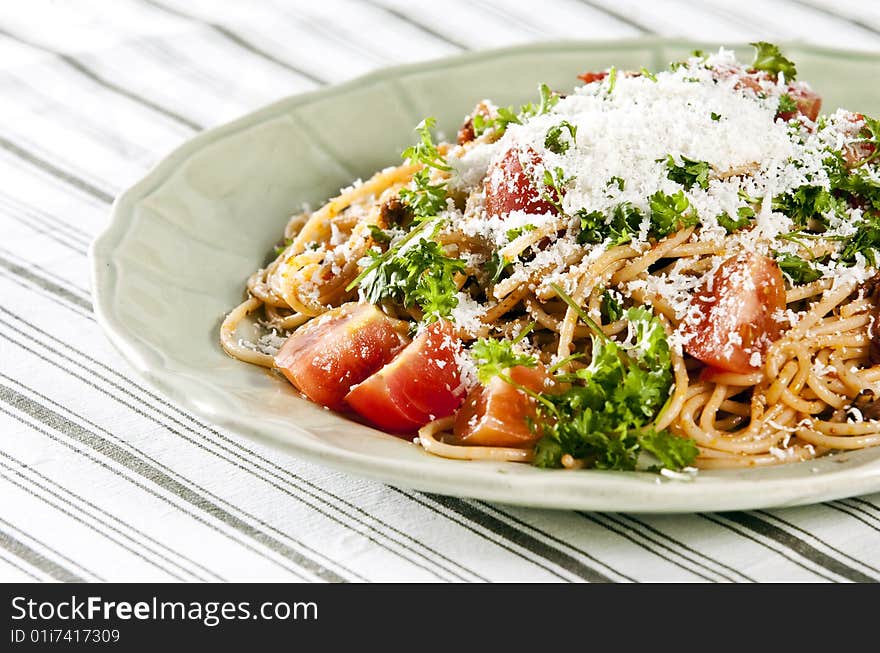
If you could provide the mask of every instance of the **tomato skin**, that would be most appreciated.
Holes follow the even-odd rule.
[[[782,112],[776,115],[786,121],[790,120],[799,114],[804,116],[814,123],[821,109],[822,99],[818,94],[811,90],[800,86],[789,86],[787,93],[794,100],[797,105],[797,111]]]
[[[610,74],[606,71],[602,72],[586,72],[577,76],[578,79],[582,80],[585,84],[589,84],[595,82],[603,80]]]
[[[679,328],[684,341],[684,350],[693,357],[719,370],[740,373],[750,373],[760,368],[760,364],[752,365],[752,357],[756,352],[761,360],[768,345],[779,337],[782,326],[773,315],[786,307],[783,275],[778,264],[770,258],[753,253],[744,253],[725,260],[715,273],[693,297],[687,313]]]
[[[450,322],[438,321],[428,326],[402,351],[388,364],[352,389],[346,397],[346,401],[357,413],[381,428],[396,433],[411,433],[432,420],[451,415],[460,405],[465,393],[455,357],[461,344]]]
[[[296,388],[314,402],[335,410],[345,410],[344,398],[351,387],[369,376],[384,365],[409,342],[407,322],[389,317],[373,305],[350,302],[328,312],[302,326],[289,336],[275,357],[275,365]]]
[[[464,445],[531,448],[541,436],[540,425],[533,431],[529,426],[529,421],[537,425],[537,400],[500,378],[495,376],[486,386],[479,386],[471,391],[455,418],[452,443]],[[533,368],[518,366],[506,370],[507,375],[515,382],[537,393],[547,391],[551,377],[544,366],[539,365]]]
[[[513,211],[520,210],[532,214],[558,214],[557,209],[552,204],[542,197],[542,192],[534,183],[529,173],[543,162],[540,156],[531,146],[524,150],[518,147],[512,147],[490,164],[484,184],[486,210],[489,216],[504,216]]]
[[[857,167],[875,155],[876,148],[873,143],[862,141],[858,141],[847,144],[844,148],[843,152],[847,167],[851,169]],[[865,117],[863,113],[849,113],[846,117],[853,125],[854,130],[858,130],[862,135],[870,137],[871,136],[867,133]]]

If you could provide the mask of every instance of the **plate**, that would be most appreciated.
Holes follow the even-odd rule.
[[[508,105],[534,99],[540,81],[560,89],[572,88],[579,72],[610,67],[660,69],[697,47],[716,49],[717,45],[676,40],[647,39],[598,43],[546,43],[489,51],[383,70],[334,87],[288,98],[188,140],[115,201],[109,226],[91,246],[96,315],[112,342],[152,385],[172,400],[213,423],[314,462],[398,486],[451,495],[537,507],[607,511],[652,512],[714,511],[805,504],[880,490],[880,447],[774,468],[701,472],[693,482],[681,482],[637,472],[543,470],[522,464],[447,460],[429,455],[415,445],[338,416],[298,397],[287,383],[263,369],[231,359],[219,347],[218,329],[224,314],[241,300],[245,278],[263,262],[290,215],[306,203],[316,207],[353,181],[399,161],[399,153],[414,140],[413,127],[425,116],[436,116],[440,130],[452,135],[463,117],[482,98]],[[824,96],[826,111],[840,106],[880,115],[880,86],[863,82],[879,77],[880,54],[856,54],[788,43],[783,51],[798,64],[799,74]],[[733,45],[743,59],[751,57],[751,46]]]

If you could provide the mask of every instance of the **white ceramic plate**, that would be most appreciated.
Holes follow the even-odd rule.
[[[694,482],[670,481],[649,473],[543,470],[522,464],[454,461],[430,456],[414,445],[333,414],[296,396],[291,386],[262,369],[228,358],[218,344],[218,328],[225,313],[241,299],[245,278],[262,263],[288,217],[306,202],[317,206],[353,180],[399,161],[399,152],[413,141],[413,128],[425,115],[437,116],[439,127],[450,134],[479,99],[490,98],[503,105],[534,99],[540,81],[558,89],[572,88],[579,72],[609,67],[658,69],[703,44],[655,39],[604,43],[552,43],[470,54],[450,59],[389,69],[331,88],[285,99],[219,128],[202,133],[176,150],[115,202],[110,225],[92,246],[96,315],[114,344],[156,388],[173,400],[214,423],[308,459],[392,484],[445,494],[540,507],[636,512],[682,512],[742,509],[810,503],[880,490],[880,448],[769,469],[701,472]],[[840,106],[880,115],[880,86],[866,81],[879,79],[880,57],[788,45],[784,53],[797,62],[801,77],[824,95],[826,110]],[[751,56],[750,46],[736,47],[742,59]]]

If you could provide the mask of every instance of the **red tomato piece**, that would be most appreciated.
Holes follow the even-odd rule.
[[[328,312],[300,327],[287,339],[275,358],[275,365],[291,383],[312,401],[335,410],[345,410],[344,398],[352,386],[365,379],[388,362],[409,342],[407,322],[389,317],[373,305],[350,302]]]
[[[491,216],[503,216],[515,210],[521,210],[531,214],[557,214],[557,210],[552,204],[542,197],[542,190],[533,182],[535,168],[543,163],[541,157],[533,148],[529,147],[524,151],[518,147],[512,147],[490,164],[484,184],[487,213]]]
[[[432,420],[451,415],[460,405],[465,393],[455,357],[461,346],[451,322],[439,321],[428,326],[402,351],[390,363],[350,390],[345,401],[360,415],[385,430],[400,433],[411,433]]]
[[[577,78],[582,80],[585,84],[589,84],[594,82],[603,80],[610,74],[606,71],[604,72],[586,72],[577,76]]]
[[[528,421],[537,422],[537,403],[534,398],[498,377],[494,377],[487,385],[475,388],[468,396],[455,419],[453,431],[454,444],[485,446],[529,448],[541,437],[541,427],[531,430]],[[537,393],[547,391],[551,378],[543,365],[532,368],[518,365],[505,371],[513,381]]]
[[[820,111],[822,102],[822,98],[812,90],[799,86],[789,86],[787,93],[795,102],[797,106],[797,111],[782,112],[777,115],[785,121],[790,120],[799,114],[803,115],[811,121],[815,121]]]
[[[860,165],[867,160],[874,156],[876,149],[874,143],[863,141],[856,141],[845,146],[843,152],[847,167],[854,168]],[[872,137],[866,127],[865,116],[860,113],[849,113],[846,117],[849,121],[853,123],[853,131],[858,131],[858,135],[868,138]]]
[[[779,337],[782,327],[775,315],[786,307],[784,283],[781,270],[774,260],[754,253],[745,253],[727,259],[693,298],[688,311],[679,328],[684,340],[684,351],[705,363],[721,370],[740,373],[748,373],[759,369],[767,346]]]

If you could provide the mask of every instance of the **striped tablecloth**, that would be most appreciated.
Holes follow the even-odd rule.
[[[552,0],[538,4],[532,0],[355,1],[70,0],[0,3],[0,581],[29,580],[90,581],[735,581],[875,581],[880,579],[880,494],[795,509],[653,517],[512,508],[394,488],[302,462],[210,425],[151,391],[109,344],[92,315],[87,247],[108,220],[111,201],[169,151],[201,129],[224,122],[275,99],[340,81],[389,64],[434,58],[462,51],[557,38],[604,39],[657,33],[724,42],[803,40],[836,47],[880,50],[880,3],[821,0],[666,2]]]

